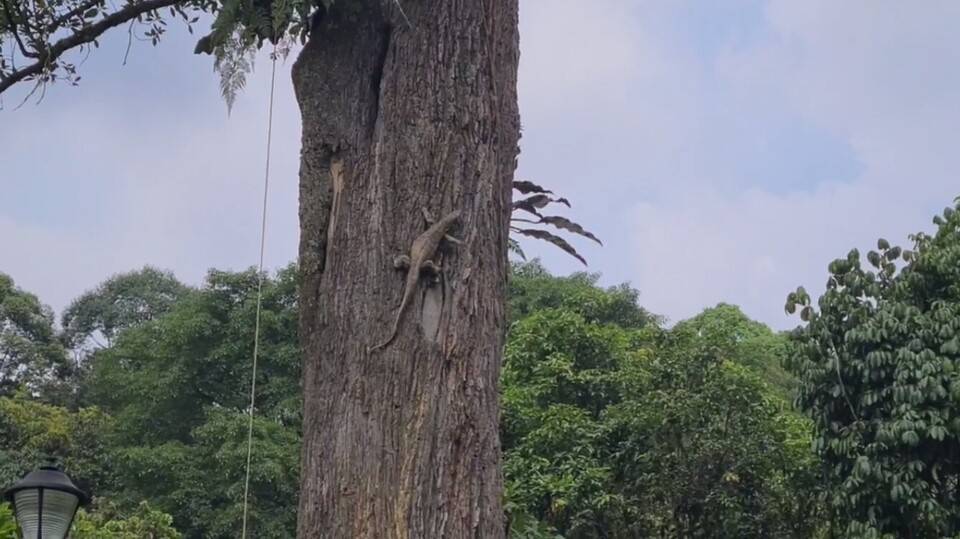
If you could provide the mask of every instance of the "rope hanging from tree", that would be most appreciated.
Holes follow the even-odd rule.
[[[250,392],[249,414],[243,502],[242,539],[246,539],[248,526],[249,490],[252,455],[252,443],[256,394],[256,381],[259,350],[263,276],[266,229],[266,221],[269,184],[271,146],[277,50],[275,45],[271,55],[271,75],[268,118],[264,180],[259,255],[254,340]]]

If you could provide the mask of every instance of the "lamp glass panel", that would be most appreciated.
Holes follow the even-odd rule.
[[[16,517],[24,538],[32,539],[37,537],[37,533],[39,520],[39,495],[40,489],[36,488],[31,488],[17,491],[14,496],[14,501]]]
[[[63,539],[67,536],[71,522],[78,507],[79,499],[74,494],[48,489],[43,489],[43,509],[39,512],[39,493],[41,489],[26,489],[18,492],[14,496],[17,518],[22,530],[24,539],[33,539],[38,537],[39,521],[42,515],[42,532],[41,539]]]
[[[43,539],[62,539],[67,536],[71,522],[78,507],[79,500],[76,495],[56,490],[44,489],[42,518],[43,522]]]

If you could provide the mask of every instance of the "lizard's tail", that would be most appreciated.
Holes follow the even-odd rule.
[[[395,336],[391,336],[390,338],[383,342],[377,345],[370,347],[368,347],[368,353],[376,351],[381,349],[387,346],[387,345],[391,343]]]
[[[395,322],[390,337],[381,343],[377,345],[368,348],[368,353],[382,349],[388,345],[396,338],[397,334],[398,327],[398,323]]]

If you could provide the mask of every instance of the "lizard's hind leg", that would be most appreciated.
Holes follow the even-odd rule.
[[[430,282],[433,285],[438,284],[440,280],[441,271],[442,269],[440,265],[430,260],[427,260],[421,264],[420,270],[431,277]]]

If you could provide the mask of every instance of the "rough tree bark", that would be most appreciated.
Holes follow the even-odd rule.
[[[392,2],[336,2],[316,27],[294,66],[293,77],[303,124],[300,190],[301,337],[304,354],[304,430],[298,532],[300,538],[331,537],[409,538],[503,537],[505,533],[501,500],[498,383],[504,337],[507,245],[512,179],[518,154],[519,122],[516,89],[518,58],[518,0],[402,0],[410,27]],[[387,338],[403,292],[403,274],[392,267],[393,256],[408,252],[414,239],[424,230],[423,208],[438,217],[458,208],[462,215],[455,233],[465,244],[443,250],[436,259],[443,267],[440,283],[430,287],[424,278],[413,302],[404,313],[397,338],[386,348],[369,353],[368,348]]]

